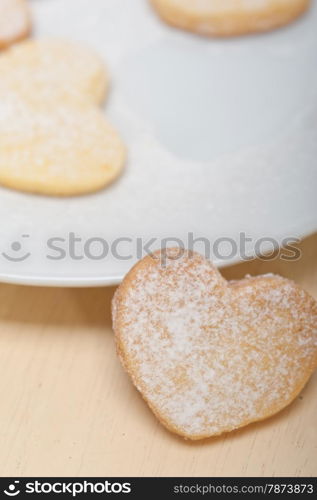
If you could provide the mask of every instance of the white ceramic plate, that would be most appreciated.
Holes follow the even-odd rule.
[[[279,246],[285,237],[302,237],[317,230],[317,6],[293,25],[269,34],[226,40],[205,39],[170,28],[161,23],[145,0],[32,0],[36,36],[56,36],[85,42],[99,51],[107,63],[112,76],[112,90],[104,111],[121,133],[128,147],[129,157],[125,172],[114,185],[97,194],[75,198],[60,199],[29,195],[0,189],[0,281],[25,284],[71,286],[108,285],[118,283],[142,252],[142,243],[155,239],[150,249],[159,248],[163,238],[179,238],[189,247],[188,235],[206,238],[218,251],[212,253],[220,266],[242,259],[239,249],[235,251],[234,242],[238,245],[242,231],[248,238],[245,253],[255,255],[258,237],[272,238]],[[114,247],[106,254],[106,246],[117,242],[117,257]],[[270,249],[271,240],[261,243],[261,250]],[[204,243],[196,243],[196,250],[205,249]],[[220,245],[218,238],[226,238]]]

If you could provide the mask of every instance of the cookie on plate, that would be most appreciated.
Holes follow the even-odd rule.
[[[175,433],[194,440],[221,434],[271,416],[292,402],[302,389],[317,366],[317,302],[293,282],[276,275],[265,275],[228,283],[211,262],[198,254],[176,249],[169,249],[144,258],[130,271],[116,292],[113,301],[113,323],[119,357],[132,380],[162,424]]]
[[[122,171],[125,158],[125,148],[117,133],[107,122],[99,108],[108,88],[108,76],[102,61],[94,52],[79,45],[68,42],[55,40],[41,40],[24,42],[13,47],[0,57],[0,72],[3,77],[0,82],[0,184],[18,190],[49,195],[69,196],[87,193],[103,188],[114,180]]]
[[[306,11],[312,1],[308,0],[194,0],[150,0],[162,19],[173,26],[207,36],[222,36],[227,37],[252,33],[267,31],[286,25],[294,20]]]

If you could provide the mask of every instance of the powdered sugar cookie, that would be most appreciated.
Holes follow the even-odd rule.
[[[55,108],[50,110],[31,107],[15,95],[7,96],[5,100],[0,103],[0,184],[9,187],[20,190],[51,195],[76,195],[101,189],[115,179],[120,173],[124,165],[125,149],[118,135],[106,121],[101,112],[93,106],[64,104],[55,103]]]
[[[19,40],[20,40],[28,36],[31,30],[30,14],[26,0],[0,0],[0,49],[4,48]]]
[[[103,61],[94,51],[78,44],[62,40],[45,39],[43,40],[29,40],[14,46],[0,56],[0,94],[9,91],[13,90],[29,102],[33,104],[49,106],[57,100],[61,101],[78,100],[99,105],[104,99],[108,86],[108,75]]]
[[[97,106],[103,99],[107,88],[108,80],[104,65],[97,55],[89,49],[64,41],[46,40],[48,41],[28,41],[13,47],[0,57],[0,72],[3,77],[0,81],[0,184],[20,190],[51,195],[74,195],[90,192],[104,187],[116,178],[122,170],[125,156],[125,149],[118,135],[106,121]]]
[[[146,257],[130,271],[117,291],[113,301],[113,320],[118,352],[124,366],[134,383],[158,418],[170,430],[189,439],[199,439],[220,434],[271,416],[292,402],[305,385],[317,365],[317,302],[293,282],[278,276],[268,275],[228,283],[211,263],[199,255],[173,249]]]
[[[202,35],[213,36],[232,36],[250,33],[268,31],[290,23],[307,10],[310,4],[310,0],[194,0],[150,0],[161,17],[170,24],[176,27],[195,32]]]

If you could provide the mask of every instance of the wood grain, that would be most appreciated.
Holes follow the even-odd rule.
[[[116,356],[111,325],[110,306],[114,288],[88,289],[64,289],[21,287],[2,284],[0,288],[0,471],[1,475],[41,476],[45,475],[94,476],[152,475],[157,476],[194,476],[317,475],[317,372],[299,398],[289,407],[273,418],[221,437],[194,443],[187,442],[169,433],[158,423],[124,373]],[[276,272],[296,281],[317,298],[317,234],[303,241],[300,246],[302,256],[296,263],[279,260],[268,262],[257,260],[230,267],[222,272],[227,279],[238,279],[248,273],[253,274]]]

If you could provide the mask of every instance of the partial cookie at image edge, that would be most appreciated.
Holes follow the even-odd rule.
[[[262,2],[262,6],[253,8],[249,1],[245,8],[241,8],[241,3],[231,8],[223,8],[213,9],[213,4],[219,4],[219,0],[210,0],[210,9],[195,9],[190,0],[186,0],[181,2],[177,0],[149,0],[163,21],[174,27],[195,33],[203,36],[220,37],[230,37],[264,32],[273,30],[289,24],[305,13],[311,4],[311,0],[291,0],[289,3],[284,0],[269,0]],[[236,0],[228,0],[231,4]]]
[[[32,26],[30,9],[26,0],[0,0],[0,50],[5,49],[16,42],[18,42],[26,38],[31,34]]]

